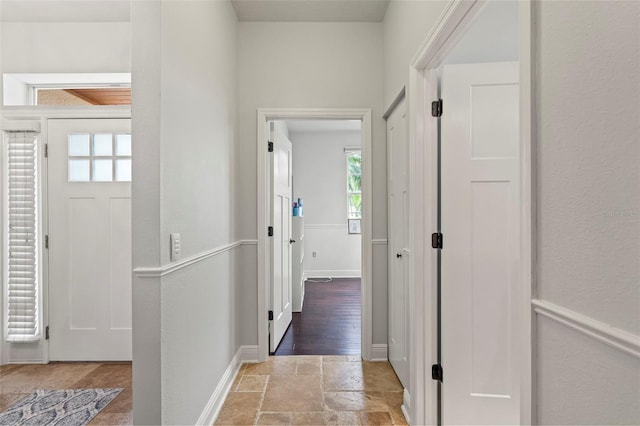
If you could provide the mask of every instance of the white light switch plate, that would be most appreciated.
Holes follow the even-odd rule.
[[[174,234],[170,234],[170,257],[171,261],[175,261],[181,258],[181,245],[180,234],[178,233],[172,233]]]

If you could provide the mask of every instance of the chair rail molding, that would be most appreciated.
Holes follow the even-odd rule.
[[[207,259],[214,256],[227,252],[243,245],[257,245],[257,240],[240,240],[238,241],[221,246],[202,252],[179,261],[166,264],[161,266],[153,267],[140,267],[134,268],[134,274],[139,278],[156,278],[165,276]]]
[[[591,337],[602,343],[640,359],[640,336],[623,330],[614,326],[548,301],[539,299],[534,299],[531,303],[536,314],[540,315],[562,324],[578,332]]]

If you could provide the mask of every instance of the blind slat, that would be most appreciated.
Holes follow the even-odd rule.
[[[38,248],[37,174],[37,146],[36,135],[30,132],[7,132],[7,165],[8,177],[7,182],[8,216],[7,231],[9,255],[7,261],[8,276],[7,291],[7,331],[6,340],[12,342],[31,342],[39,340],[39,311]]]

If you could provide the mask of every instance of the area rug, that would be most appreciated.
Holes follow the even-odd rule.
[[[81,426],[86,425],[121,392],[123,388],[101,388],[95,389],[47,390],[38,390],[12,406],[6,411],[0,414],[0,425],[32,425]]]

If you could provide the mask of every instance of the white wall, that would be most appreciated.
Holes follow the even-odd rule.
[[[487,1],[480,14],[473,22],[468,30],[445,59],[444,64],[450,64],[519,61],[519,41],[518,28],[519,4],[518,0],[501,0],[499,1]]]
[[[408,86],[409,74],[409,67],[411,60],[423,42],[447,3],[447,1],[429,0],[390,0],[384,20],[384,108],[388,108],[403,87]]]
[[[205,253],[235,242],[233,216],[233,145],[236,141],[238,69],[237,54],[237,20],[230,2],[132,2],[133,52],[133,132],[135,140],[133,174],[133,240],[134,268],[163,268],[170,264],[169,249],[169,233],[180,232],[182,241],[182,259]],[[236,254],[243,251],[241,247],[227,249],[169,274],[147,278],[134,276],[134,423],[139,424],[194,424],[198,418],[239,346],[236,331]]]
[[[238,145],[238,180],[237,227],[239,238],[256,239],[256,112],[258,108],[372,108],[373,112],[373,239],[386,239],[386,160],[385,127],[382,118],[382,25],[371,23],[256,23],[242,22],[240,26],[239,38],[240,84],[240,137]],[[386,320],[387,280],[385,274],[374,274],[373,290],[374,318],[382,318],[382,323],[374,324],[373,343],[387,343]],[[386,246],[378,245],[373,248],[373,263],[386,265]],[[249,311],[256,305],[241,304]]]
[[[293,143],[293,163],[294,199],[303,198],[305,221],[305,245],[304,272],[306,277],[338,277],[361,276],[361,235],[349,234],[347,227],[347,173],[345,147],[361,147],[361,131],[324,131],[322,132],[291,132],[290,137]],[[312,257],[312,252],[316,252],[316,257]]]
[[[637,124],[640,114],[640,2],[537,2],[537,58],[538,172],[537,184],[538,216],[538,297],[636,335],[640,335],[640,177],[640,129]],[[640,359],[622,353],[559,323],[538,316],[537,412],[541,424],[640,424]],[[604,108],[602,99],[611,99]]]
[[[129,72],[131,68],[131,26],[129,22],[2,22],[0,26],[0,72],[5,73],[88,73]]]

